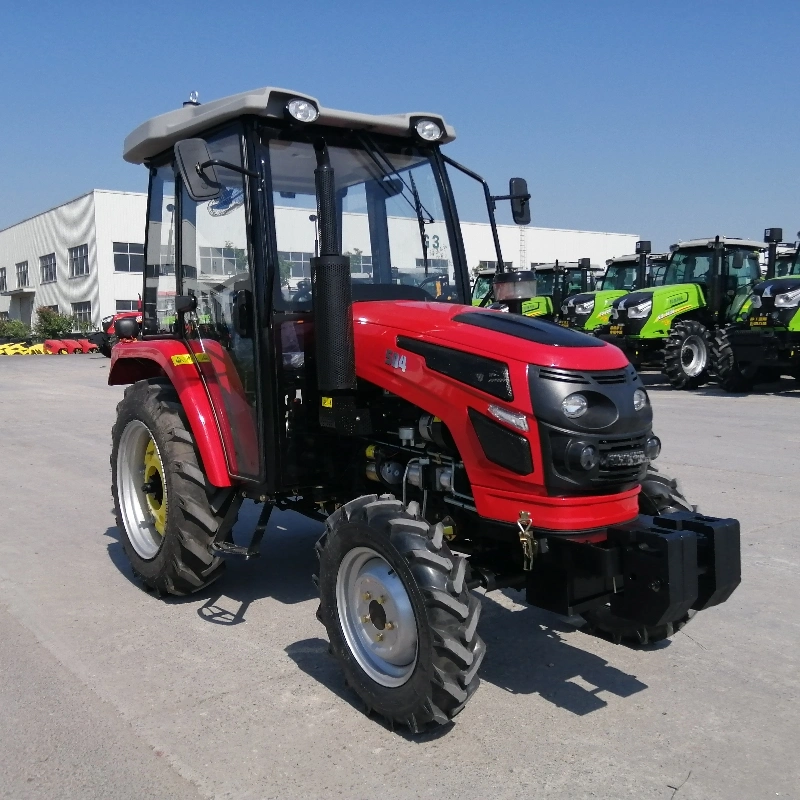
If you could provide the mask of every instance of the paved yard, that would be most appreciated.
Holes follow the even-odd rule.
[[[670,643],[639,652],[581,634],[551,615],[520,605],[517,592],[490,594],[485,601],[480,630],[489,647],[481,688],[450,731],[416,738],[393,733],[363,715],[329,655],[310,578],[317,526],[291,513],[275,514],[259,561],[230,564],[226,578],[190,599],[157,600],[134,583],[114,526],[109,487],[109,434],[121,388],[106,386],[108,361],[101,357],[0,358],[0,739],[0,798],[136,798],[392,798],[608,798],[720,800],[800,796],[800,550],[797,507],[800,485],[799,389],[788,380],[763,394],[729,397],[712,388],[693,394],[671,392],[647,375],[664,450],[659,467],[680,478],[690,499],[710,514],[738,516],[743,528],[743,583],[727,604],[702,614]]]

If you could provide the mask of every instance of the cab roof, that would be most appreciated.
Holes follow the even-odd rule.
[[[720,241],[723,245],[733,247],[742,247],[762,250],[766,248],[765,242],[760,242],[733,237],[727,237],[721,236]],[[708,247],[709,243],[713,244],[715,236],[706,238],[684,241],[679,241],[677,244],[672,246],[671,250],[689,248]]]
[[[306,100],[314,104],[319,110],[319,116],[314,123],[297,123],[301,125],[323,125],[368,131],[412,138],[412,120],[420,117],[440,122],[444,133],[438,144],[446,143],[455,140],[455,130],[438,114],[422,112],[376,115],[332,109],[320,105],[317,99],[309,95],[275,87],[266,87],[237,94],[202,104],[187,103],[183,107],[155,117],[140,125],[125,138],[122,158],[131,163],[142,163],[166,150],[182,139],[190,138],[226,122],[245,115],[276,119],[286,119],[285,107],[288,101],[295,98]]]

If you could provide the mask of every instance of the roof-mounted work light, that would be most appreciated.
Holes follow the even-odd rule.
[[[299,122],[308,123],[316,121],[319,116],[319,111],[314,104],[307,100],[299,98],[295,98],[288,101],[286,108],[289,115]]]

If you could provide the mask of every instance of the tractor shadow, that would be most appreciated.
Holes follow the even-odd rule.
[[[161,601],[175,605],[202,602],[197,612],[201,619],[210,623],[225,626],[237,625],[245,621],[246,613],[252,602],[269,597],[288,605],[305,602],[318,596],[311,577],[316,567],[314,544],[323,531],[321,525],[290,511],[284,512],[274,510],[261,545],[260,556],[247,561],[242,557],[226,557],[226,569],[220,580],[186,597],[164,596]],[[108,543],[109,558],[121,573],[136,586],[143,589],[142,583],[134,574],[121,543],[121,534],[115,526],[104,532],[112,541]],[[234,541],[238,544],[247,545],[257,522],[261,506],[247,500],[242,508],[233,533]]]
[[[546,701],[575,715],[581,716],[600,710],[609,704],[599,695],[606,692],[625,699],[649,687],[637,678],[611,665],[603,658],[574,645],[570,641],[591,641],[588,635],[579,632],[555,614],[531,606],[512,611],[494,600],[491,595],[484,595],[482,615],[478,630],[487,643],[487,653],[480,671],[481,679],[511,694],[536,694]],[[504,594],[518,602],[525,602],[515,590],[505,590]],[[654,647],[665,647],[666,643]]]
[[[684,394],[688,394],[733,399],[750,395],[765,396],[775,396],[800,397],[800,382],[788,377],[784,377],[780,380],[756,385],[751,392],[728,392],[720,388],[712,378],[709,384]],[[675,392],[663,374],[657,371],[641,371],[638,375],[649,392]]]
[[[609,664],[606,660],[569,643],[561,635],[576,630],[553,614],[530,607],[513,611],[493,600],[491,596],[483,596],[483,611],[478,631],[487,643],[487,653],[480,670],[481,680],[512,694],[539,695],[542,699],[577,716],[584,716],[609,705],[599,694],[606,693],[623,698],[628,698],[648,688],[647,684]],[[303,672],[354,708],[364,711],[363,704],[353,690],[348,687],[338,663],[329,652],[328,642],[320,638],[311,638],[293,643],[285,648],[287,654]],[[412,735],[398,728],[397,733],[417,742],[443,735],[449,730],[449,725],[422,735]]]

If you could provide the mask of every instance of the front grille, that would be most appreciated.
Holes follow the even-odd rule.
[[[601,373],[594,373],[590,376],[595,382],[603,385],[620,384],[626,383],[628,379],[628,373],[624,370],[614,372],[612,371]]]
[[[644,453],[647,436],[641,436],[625,439],[600,439],[597,444],[600,455],[601,463],[596,480],[604,484],[614,484],[632,482],[639,480],[642,473],[646,466],[646,460],[634,465],[608,465],[608,456],[615,454]]]
[[[538,377],[544,380],[550,380],[565,383],[582,384],[584,385],[589,383],[588,377],[576,371],[539,367],[538,370]]]

